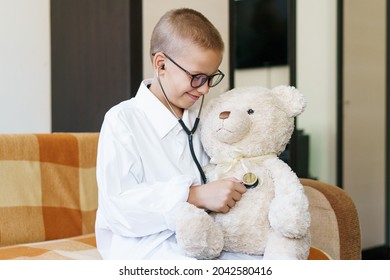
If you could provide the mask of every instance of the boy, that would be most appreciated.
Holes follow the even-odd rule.
[[[96,221],[96,236],[98,249],[103,259],[186,259],[178,247],[175,238],[175,216],[179,204],[186,201],[206,210],[220,212],[228,212],[241,197],[246,190],[241,181],[232,178],[206,183],[200,167],[206,165],[209,160],[202,148],[196,129],[196,120],[203,104],[203,98],[208,92],[210,87],[216,86],[225,76],[218,68],[222,60],[224,45],[219,32],[200,12],[185,8],[168,11],[160,20],[152,33],[150,54],[155,75],[153,79],[142,82],[135,98],[122,102],[108,111],[102,126],[99,140],[97,164],[97,179],[99,190],[99,203]],[[189,137],[191,129],[194,134]]]

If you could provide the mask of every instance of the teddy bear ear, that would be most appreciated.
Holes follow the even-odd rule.
[[[306,101],[304,97],[295,87],[291,86],[286,86],[283,85],[275,87],[272,90],[273,94],[280,100],[284,110],[290,117],[295,117],[302,113],[304,110],[306,106]]]

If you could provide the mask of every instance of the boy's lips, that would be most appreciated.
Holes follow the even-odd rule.
[[[201,97],[199,96],[198,96],[191,94],[187,92],[188,96],[193,100],[196,101]]]

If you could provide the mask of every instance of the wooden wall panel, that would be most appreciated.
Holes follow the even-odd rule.
[[[52,132],[80,132],[99,131],[105,113],[109,108],[123,100],[130,98],[135,93],[142,78],[142,1],[108,0],[51,0],[51,7],[52,93]]]

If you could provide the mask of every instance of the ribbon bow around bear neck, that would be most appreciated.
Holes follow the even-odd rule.
[[[273,153],[268,154],[254,157],[244,155],[242,152],[238,151],[236,155],[233,159],[229,160],[225,158],[221,158],[215,157],[210,159],[210,163],[215,164],[222,168],[225,167],[227,168],[222,173],[226,173],[230,171],[236,164],[240,163],[242,167],[245,172],[246,173],[250,171],[245,163],[251,161],[264,162],[266,159],[273,158],[277,157],[277,155]]]
[[[227,162],[226,158],[221,159],[215,158],[211,158],[210,163],[216,164],[216,175],[218,179],[224,176],[224,174],[228,173],[232,168],[238,164],[240,164],[244,172],[242,178],[244,185],[247,189],[252,189],[256,187],[259,183],[260,178],[260,187],[263,183],[262,177],[258,178],[259,174],[256,174],[250,171],[246,164],[250,161],[255,163],[260,164],[266,160],[271,158],[275,158],[278,156],[273,153],[261,156],[251,157],[246,156],[241,153],[237,153],[235,157],[231,160]]]

